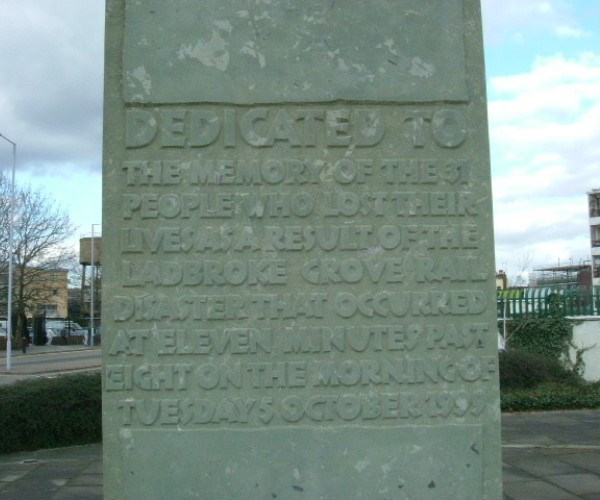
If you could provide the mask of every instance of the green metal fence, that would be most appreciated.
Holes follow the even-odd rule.
[[[497,296],[498,318],[514,318],[526,316],[531,317],[546,317],[555,314],[566,316],[600,316],[600,286],[588,290],[576,289],[566,289],[546,287],[539,288],[526,288],[498,290]]]

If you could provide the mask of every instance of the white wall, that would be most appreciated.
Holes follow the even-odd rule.
[[[570,318],[580,323],[574,326],[573,333],[573,344],[579,349],[590,348],[583,353],[583,360],[585,364],[583,375],[584,379],[590,381],[596,381],[600,380],[600,317],[582,317]],[[571,359],[575,361],[575,351],[571,348]]]

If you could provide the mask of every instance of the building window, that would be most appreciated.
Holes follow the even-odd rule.
[[[58,315],[58,306],[55,304],[42,304],[44,305],[40,305],[38,309],[40,313],[45,314],[46,317],[57,317]]]

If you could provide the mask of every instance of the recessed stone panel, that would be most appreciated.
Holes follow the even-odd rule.
[[[396,0],[381,0],[375,6],[367,2],[328,1],[314,0],[266,2],[254,0],[247,2],[215,0],[179,0],[175,3],[158,0],[127,0],[123,59],[123,88],[126,101],[150,103],[224,102],[244,104],[284,102],[377,101],[402,101],[467,100],[463,33],[449,28],[463,24],[463,6],[460,0],[425,2],[421,0],[403,0],[401,7]]]

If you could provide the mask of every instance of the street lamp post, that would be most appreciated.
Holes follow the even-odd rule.
[[[12,299],[13,275],[14,237],[13,239],[14,227],[15,183],[16,161],[16,151],[17,147],[16,143],[12,141],[0,133],[0,137],[8,142],[12,145],[12,172],[10,189],[9,208],[9,249],[8,272],[8,286],[7,309],[7,322],[6,349],[7,353],[6,358],[6,367],[7,371],[11,371],[12,331]]]

